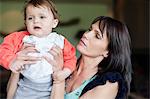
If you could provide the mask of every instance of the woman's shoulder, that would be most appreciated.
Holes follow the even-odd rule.
[[[107,72],[100,74],[102,75],[97,75],[97,77],[95,79],[96,82],[103,85],[104,84],[106,84],[106,81],[112,82],[112,83],[116,82],[120,82],[124,81],[124,79],[122,75],[121,74],[121,73],[114,71],[110,71],[112,72]]]
[[[126,84],[124,83],[125,81],[122,75],[121,74],[121,73],[114,71],[111,72],[106,72],[99,75],[96,75],[95,79],[88,84],[92,87],[100,85],[105,85],[107,81],[112,82],[110,83],[118,82],[120,86],[120,84]]]
[[[90,90],[96,87],[101,85],[105,85],[107,82],[108,81],[112,83],[113,83],[117,82],[119,87],[117,97],[123,97],[127,91],[127,86],[123,77],[121,74],[121,73],[114,71],[110,71],[112,72],[107,72],[103,73],[100,75],[96,75],[95,79],[88,84],[84,89],[82,93],[82,94],[88,91],[89,90]]]

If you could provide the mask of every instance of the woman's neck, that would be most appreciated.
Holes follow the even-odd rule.
[[[101,58],[97,59],[99,58],[91,58],[83,56],[82,56],[80,60],[79,67],[77,74],[90,75],[95,75],[98,71],[98,65],[102,59],[103,58],[99,59]]]

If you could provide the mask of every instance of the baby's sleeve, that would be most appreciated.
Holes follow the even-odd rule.
[[[67,68],[71,70],[71,72],[75,70],[76,66],[76,60],[77,62],[76,54],[76,50],[74,46],[66,39],[64,39],[64,46],[63,50],[64,64],[64,68]]]
[[[4,40],[0,46],[0,65],[7,69],[9,69],[9,66],[12,61],[16,58],[16,53],[19,49],[20,47],[19,42],[21,42],[21,39],[19,35],[21,34],[17,32],[16,32],[14,33],[13,33],[5,37]]]

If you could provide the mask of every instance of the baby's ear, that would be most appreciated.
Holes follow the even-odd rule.
[[[58,19],[54,19],[53,22],[53,28],[55,28],[58,24],[59,20]]]
[[[24,22],[25,28],[26,26],[26,22]]]

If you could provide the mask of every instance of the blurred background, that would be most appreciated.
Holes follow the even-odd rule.
[[[63,35],[75,46],[76,46],[80,37],[84,31],[88,29],[91,22],[95,17],[100,16],[109,16],[117,19],[124,22],[128,25],[130,32],[132,43],[132,54],[133,74],[133,79],[131,85],[131,93],[129,97],[129,99],[149,99],[149,54],[150,56],[149,49],[149,22],[150,24],[149,17],[149,8],[150,10],[149,4],[150,4],[149,0],[53,0],[59,12],[61,21],[59,25],[56,29],[57,32]],[[0,0],[0,43],[2,42],[4,37],[9,34],[15,31],[19,31],[24,29],[24,25],[23,10],[25,0]],[[9,78],[11,72],[7,70],[0,66],[0,99],[5,99],[6,97],[6,90],[7,82]],[[79,54],[77,51],[77,56],[78,58]]]

